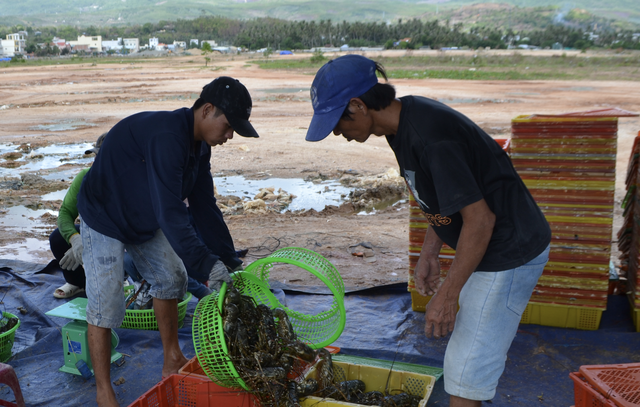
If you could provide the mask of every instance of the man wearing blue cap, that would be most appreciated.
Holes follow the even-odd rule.
[[[110,130],[93,165],[85,177],[78,196],[78,208],[81,218],[82,258],[86,275],[86,290],[88,301],[86,312],[90,353],[96,379],[98,406],[118,406],[110,380],[111,329],[121,326],[125,313],[123,282],[124,277],[123,264],[125,250],[132,258],[139,273],[149,284],[164,354],[162,377],[175,373],[187,362],[179,346],[177,304],[187,290],[187,276],[185,266],[209,277],[209,287],[217,291],[223,282],[231,282],[227,267],[207,246],[222,236],[231,241],[228,230],[216,205],[210,167],[211,147],[223,144],[233,137],[234,131],[244,137],[259,137],[249,121],[252,104],[249,92],[238,80],[221,76],[205,86],[192,108],[184,108],[169,112],[142,112],[123,119]],[[190,212],[203,239],[197,235],[189,219]]]
[[[521,316],[548,259],[551,232],[547,221],[513,167],[508,156],[495,141],[467,117],[441,103],[424,97],[408,96],[397,98],[393,86],[378,82],[376,72],[386,79],[384,68],[374,61],[358,55],[347,55],[328,62],[316,74],[311,89],[314,114],[306,136],[307,141],[322,141],[330,132],[363,143],[372,135],[385,136],[397,159],[402,175],[429,222],[420,256],[414,274],[416,288],[421,295],[432,296],[425,313],[425,333],[427,337],[441,338],[452,332],[444,358],[445,389],[450,395],[450,407],[480,406],[482,401],[492,399],[505,366],[507,352],[516,333]],[[456,250],[456,255],[445,279],[441,281],[438,254],[444,242]]]

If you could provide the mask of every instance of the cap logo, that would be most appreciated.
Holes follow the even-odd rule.
[[[314,86],[312,86],[310,92],[311,99],[313,108],[315,109],[318,107],[319,101],[318,102],[317,88]]]

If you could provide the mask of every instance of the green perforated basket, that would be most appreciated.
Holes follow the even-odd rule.
[[[144,330],[158,330],[158,325],[155,317],[155,313],[153,309],[147,310],[132,310],[126,309],[125,316],[120,328]],[[178,325],[181,329],[186,314],[187,304],[192,297],[191,293],[187,292],[182,301],[178,303]]]
[[[18,323],[14,327],[8,331],[0,334],[0,362],[5,363],[12,355],[12,348],[14,343],[15,333],[20,325],[20,321],[18,318]],[[4,326],[10,318],[17,318],[17,316],[7,312],[3,312],[3,316],[1,321]]]
[[[258,298],[265,298],[260,302],[272,307],[281,307],[286,311],[290,320],[299,339],[307,343],[313,348],[321,348],[334,342],[342,334],[345,324],[344,296],[345,292],[344,283],[337,269],[325,258],[319,254],[308,249],[293,247],[288,247],[273,252],[269,257],[257,260],[246,267],[245,272],[252,274],[268,286],[270,272],[276,263],[285,263],[297,266],[313,274],[328,287],[333,295],[333,301],[329,308],[316,315],[306,315],[284,307],[270,292]],[[255,296],[260,296],[256,291]]]
[[[346,315],[344,307],[344,283],[334,266],[322,256],[307,249],[291,247],[278,250],[268,257],[252,263],[244,271],[233,273],[234,285],[242,294],[253,297],[258,304],[264,304],[272,308],[280,307],[286,312],[298,338],[313,348],[321,348],[334,342],[344,330]],[[222,316],[223,302],[226,291],[226,283],[220,291],[201,299],[196,308],[192,327],[195,350],[204,373],[213,381],[223,386],[249,389],[239,376],[229,357],[223,331]],[[316,315],[307,315],[285,307],[271,292],[268,281],[270,271],[276,263],[287,263],[303,268],[318,277],[332,291],[333,299],[330,307]]]

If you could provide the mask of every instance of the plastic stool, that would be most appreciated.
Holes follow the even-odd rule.
[[[16,403],[6,401],[0,399],[0,406],[13,407],[25,407],[25,404],[21,390],[17,376],[12,366],[0,362],[0,384],[5,384],[10,387],[13,391],[16,401]]]

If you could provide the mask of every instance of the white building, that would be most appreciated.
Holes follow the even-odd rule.
[[[178,48],[186,49],[187,46],[185,41],[174,41],[173,45]]]
[[[18,33],[8,34],[6,36],[6,41],[13,41],[13,54],[22,54],[25,52],[26,44],[25,36],[23,32]],[[4,44],[3,47],[4,49]]]
[[[217,42],[214,40],[202,40],[201,43],[203,46],[206,42],[207,43],[211,46],[212,49],[218,46]]]
[[[190,39],[190,46],[192,45],[199,46],[199,40],[197,39]]]
[[[122,40],[123,39],[119,38],[116,40],[104,40],[102,41],[102,45],[103,51],[116,50],[116,51],[121,49],[122,47]]]
[[[137,38],[124,38],[123,40],[125,49],[127,49],[130,53],[134,53],[139,51],[139,39]]]
[[[87,50],[91,52],[103,52],[102,45],[102,36],[87,36],[83,35],[79,36],[77,41],[69,41],[69,44],[73,49],[77,47],[79,49]]]
[[[15,44],[13,40],[0,40],[0,57],[11,57],[15,56]]]
[[[152,37],[154,38],[149,38],[149,49],[155,50],[159,43],[158,38]]]

